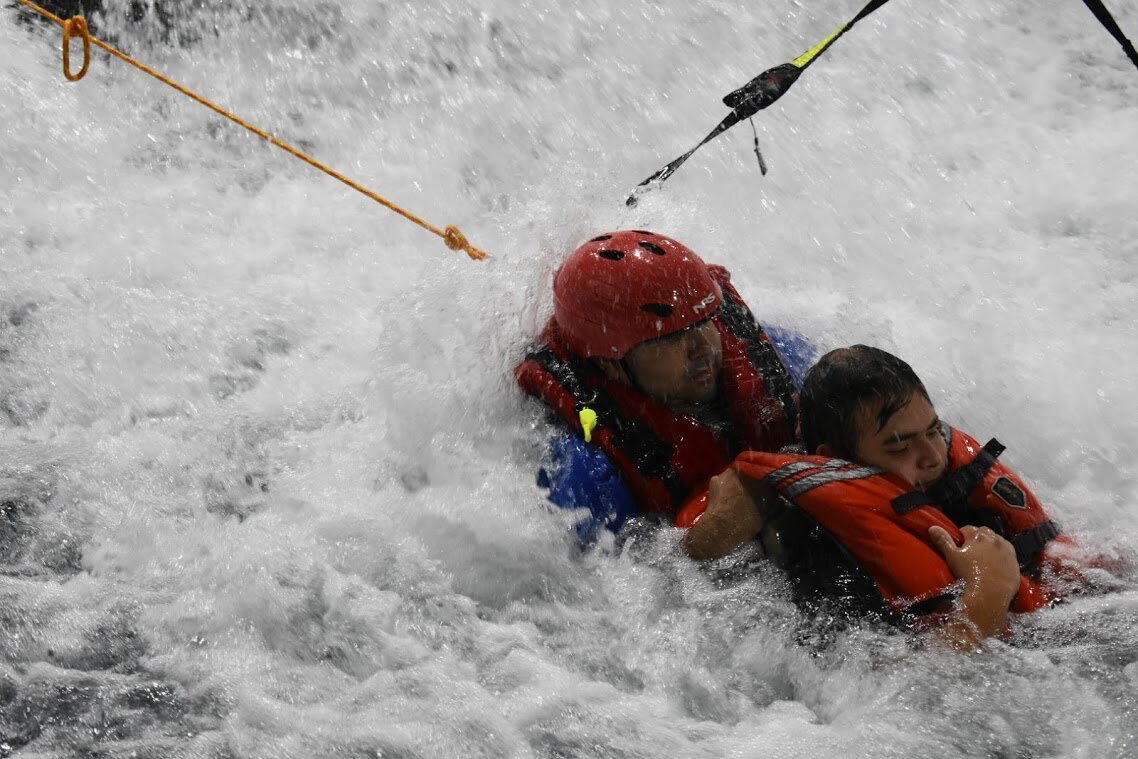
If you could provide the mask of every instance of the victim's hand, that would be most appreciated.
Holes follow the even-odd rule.
[[[957,623],[946,626],[950,644],[961,649],[975,648],[981,639],[1000,633],[1006,624],[1008,609],[1020,585],[1020,572],[1014,548],[1011,543],[987,527],[965,526],[961,528],[964,539],[959,547],[946,530],[933,525],[928,534],[935,548],[941,553],[954,576],[963,581],[965,586],[956,611]]]
[[[968,584],[981,584],[991,587],[994,592],[1004,592],[1009,602],[1019,588],[1020,572],[1014,548],[1011,543],[989,528],[966,525],[960,529],[964,537],[963,545],[958,546],[946,530],[938,526],[929,527],[929,536],[934,546],[944,558],[954,576]]]

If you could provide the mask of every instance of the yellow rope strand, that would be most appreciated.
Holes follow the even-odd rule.
[[[443,239],[449,249],[464,251],[471,259],[482,260],[488,257],[487,253],[472,245],[456,226],[448,225],[444,230],[437,227],[315,159],[300,150],[242,119],[96,37],[90,35],[85,19],[79,15],[65,21],[29,0],[18,0],[29,8],[63,27],[63,72],[68,81],[78,81],[87,73],[92,43],[114,56],[150,75],[217,113],[312,166],[320,170]],[[70,42],[73,37],[81,37],[83,41],[83,63],[78,73],[72,73],[70,66]]]

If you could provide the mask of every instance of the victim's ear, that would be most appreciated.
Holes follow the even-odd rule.
[[[817,455],[830,457],[834,457],[831,448],[827,444],[823,443],[818,445],[815,451],[816,456]]]

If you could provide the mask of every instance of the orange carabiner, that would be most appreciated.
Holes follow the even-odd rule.
[[[75,16],[64,22],[63,29],[62,49],[63,61],[63,74],[68,81],[75,82],[83,78],[88,70],[90,62],[90,36],[87,24],[83,16]],[[76,36],[81,37],[83,42],[83,61],[79,72],[72,74],[70,64],[70,40]]]

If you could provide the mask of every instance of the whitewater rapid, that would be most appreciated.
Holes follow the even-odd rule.
[[[67,84],[60,73],[58,30],[8,2],[0,12],[0,709],[0,756],[55,757],[1138,757],[1138,594],[1133,573],[1104,579],[1117,588],[1018,620],[1012,638],[970,657],[915,649],[905,637],[852,629],[819,643],[819,627],[792,606],[784,579],[743,552],[710,572],[681,557],[671,529],[581,555],[533,481],[546,421],[515,389],[510,371],[549,313],[549,279],[563,255],[590,235],[617,228],[654,228],[726,266],[762,321],[801,331],[823,349],[864,341],[897,352],[923,376],[943,418],[982,439],[995,436],[1068,532],[1107,555],[1134,556],[1138,491],[1138,72],[1079,0],[888,4],[835,44],[778,104],[754,119],[770,173],[760,176],[745,124],[701,149],[666,185],[629,210],[623,200],[637,182],[699,141],[726,113],[719,99],[764,69],[795,57],[858,12],[861,2],[609,2],[285,0],[155,3],[108,0],[92,22],[124,49],[439,226],[455,224],[493,259],[474,263],[436,238],[120,62],[97,54],[85,80]],[[1131,39],[1138,37],[1138,5],[1108,2]]]

